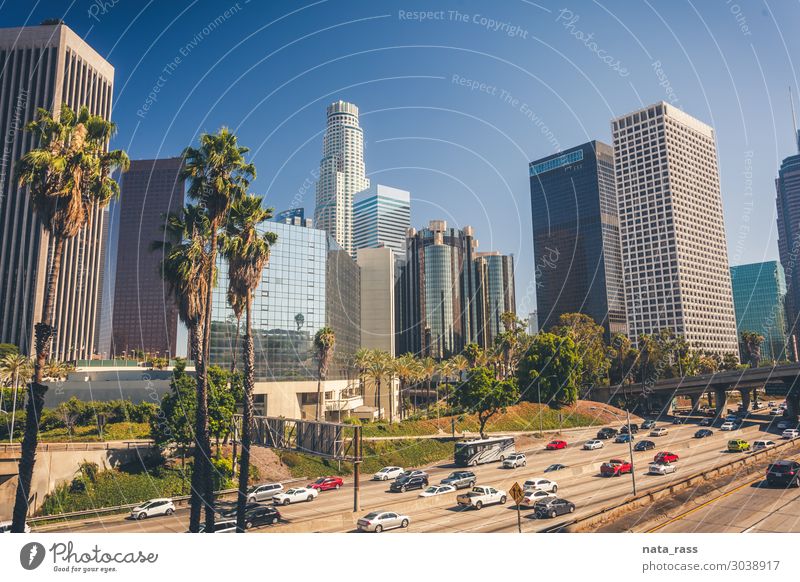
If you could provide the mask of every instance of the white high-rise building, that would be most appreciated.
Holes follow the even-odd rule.
[[[326,231],[346,251],[355,257],[355,249],[353,243],[353,202],[355,194],[369,188],[371,182],[366,178],[363,151],[363,132],[359,125],[359,111],[356,105],[338,100],[327,107],[327,127],[323,142],[323,156],[320,163],[320,173],[316,191],[316,203],[314,223],[316,228]]]
[[[689,342],[720,354],[738,354],[737,335],[726,244],[715,138],[712,128],[671,105],[661,102],[612,120],[618,205],[625,282],[626,304],[630,338],[636,345],[638,336],[669,328]]]
[[[406,251],[406,233],[411,226],[410,221],[410,192],[378,184],[356,197],[354,205],[354,249],[388,247],[393,251],[397,260],[404,260]]]

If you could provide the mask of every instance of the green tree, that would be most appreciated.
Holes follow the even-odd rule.
[[[761,346],[765,339],[763,335],[759,333],[751,331],[742,331],[740,337],[741,339],[742,351],[745,356],[746,362],[752,368],[758,368],[761,358]]]
[[[574,342],[570,336],[560,336],[550,333],[538,333],[532,340],[520,362],[517,376],[519,389],[523,399],[541,402],[555,402],[561,404],[573,404],[579,397],[579,385],[582,374],[582,361]]]
[[[731,352],[725,354],[722,358],[721,363],[719,369],[723,371],[731,370],[735,370],[739,368],[739,362],[737,356]]]
[[[470,343],[464,348],[463,353],[469,364],[469,367],[478,367],[487,365],[488,361],[485,350],[475,343]]]
[[[8,355],[15,355],[19,354],[19,349],[16,345],[8,343],[0,343],[0,361]]]
[[[38,109],[36,119],[25,126],[35,146],[19,160],[17,168],[18,183],[21,188],[27,187],[33,209],[40,224],[48,234],[52,248],[49,262],[40,320],[35,326],[34,337],[35,360],[33,381],[30,386],[26,409],[25,435],[22,443],[12,527],[13,532],[23,533],[28,510],[31,480],[34,468],[40,420],[46,391],[43,372],[50,353],[54,331],[55,296],[60,276],[61,264],[66,244],[80,233],[92,215],[106,206],[119,192],[118,184],[111,176],[114,169],[127,170],[130,162],[122,150],[107,151],[107,145],[115,132],[115,124],[91,113],[84,106],[76,113],[64,103],[56,115],[45,109]]]
[[[582,385],[588,387],[605,383],[608,376],[610,363],[607,357],[606,348],[604,341],[605,330],[590,317],[580,313],[565,313],[560,316],[557,324],[552,328],[551,333],[564,337],[570,337],[575,344],[582,361]]]
[[[450,405],[458,408],[465,412],[477,415],[479,423],[479,430],[481,437],[485,437],[485,428],[488,421],[497,413],[504,413],[508,407],[517,403],[519,399],[519,394],[515,380],[497,380],[492,370],[486,367],[471,368],[467,373],[467,380],[453,391],[449,398]]]
[[[638,356],[638,352],[633,348],[630,340],[625,334],[617,333],[613,337],[608,350],[609,366],[609,380],[612,385],[619,385],[624,382],[631,383],[634,381],[635,368]]]
[[[186,450],[194,443],[193,425],[195,420],[196,400],[196,381],[186,371],[186,360],[177,357],[173,370],[170,386],[170,392],[164,395],[161,400],[158,413],[150,421],[151,435],[156,444],[162,449],[174,443],[184,459]]]
[[[322,382],[326,379],[328,370],[333,357],[336,339],[334,330],[329,327],[324,327],[317,331],[314,337],[314,345],[318,367],[318,380],[316,410],[316,420],[319,421],[323,420],[324,400],[322,388]]]

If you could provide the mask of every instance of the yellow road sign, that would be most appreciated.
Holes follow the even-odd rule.
[[[509,491],[509,495],[514,499],[517,504],[520,504],[524,497],[524,491],[516,481],[512,486]]]

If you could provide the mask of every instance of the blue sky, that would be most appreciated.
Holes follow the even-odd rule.
[[[609,119],[659,100],[669,101],[716,129],[730,262],[736,264],[777,259],[774,179],[782,157],[795,153],[787,87],[798,84],[800,2],[703,1],[455,1],[215,1],[155,2],[126,0],[43,2],[0,2],[0,25],[36,24],[45,18],[60,17],[116,67],[114,118],[120,129],[114,146],[125,148],[133,158],[175,156],[199,134],[226,125],[236,130],[243,144],[251,147],[259,175],[253,189],[279,211],[298,200],[311,211],[327,104],[339,98],[359,105],[370,179],[412,192],[412,223],[418,227],[435,217],[475,228],[481,250],[496,250],[516,256],[518,307],[522,313],[535,307],[528,161],[592,139],[610,141]]]

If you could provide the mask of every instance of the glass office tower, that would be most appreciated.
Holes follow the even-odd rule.
[[[477,253],[474,261],[473,280],[475,310],[475,332],[477,336],[477,343],[482,347],[487,348],[493,345],[496,337],[504,330],[502,322],[502,314],[506,312],[516,313],[515,304],[514,268],[513,257],[509,255],[502,255],[498,252],[488,252],[486,253]]]
[[[532,210],[538,321],[541,330],[548,330],[565,313],[581,312],[589,316],[606,329],[607,336],[627,332],[614,168],[613,148],[605,143],[593,141],[532,162],[529,167]]]
[[[356,249],[387,247],[393,251],[396,259],[401,260],[405,259],[406,246],[405,241],[407,232],[410,227],[410,193],[405,191],[378,184],[374,188],[357,196],[354,206],[354,245]]]
[[[764,262],[731,267],[731,276],[737,328],[740,338],[743,331],[753,331],[762,334],[765,339],[761,347],[762,360],[782,360],[786,358],[786,343],[787,335],[784,305],[786,286],[783,269],[780,263],[776,261]],[[742,361],[746,361],[744,354],[740,354]]]
[[[776,202],[777,208],[778,243],[781,264],[785,270],[787,289],[785,306],[787,318],[791,360],[798,361],[797,348],[798,320],[800,316],[800,269],[798,269],[798,249],[800,249],[800,131],[796,135],[798,153],[783,159],[776,182],[777,198]]]
[[[252,321],[255,349],[255,372],[257,381],[312,380],[317,378],[317,365],[313,344],[314,334],[328,324],[336,334],[334,361],[328,372],[328,380],[347,378],[349,374],[348,361],[360,345],[360,279],[358,265],[324,231],[301,226],[270,222],[262,228],[276,233],[278,237],[254,299]],[[240,369],[242,360],[241,341],[236,342],[236,319],[227,302],[227,263],[220,259],[217,286],[214,291],[211,349],[211,363],[228,369],[234,357]]]

